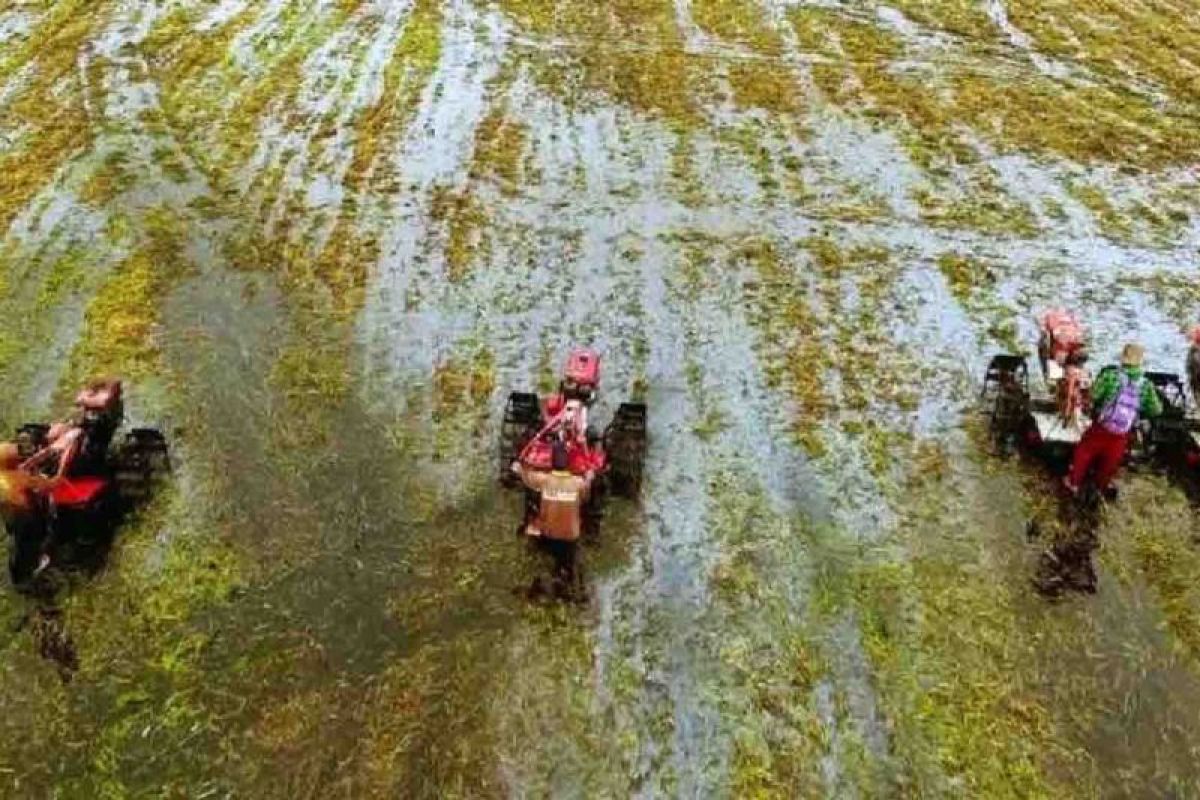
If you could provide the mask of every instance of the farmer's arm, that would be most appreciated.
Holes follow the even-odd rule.
[[[58,468],[54,477],[58,479],[64,478],[81,450],[83,439],[83,433],[81,429],[76,428],[63,435],[69,437],[59,459]]]
[[[1091,395],[1093,411],[1097,412],[1105,406],[1116,394],[1119,384],[1119,375],[1118,370],[1111,368],[1104,368],[1098,375],[1091,389]]]
[[[21,469],[31,471],[39,467],[47,461],[51,456],[53,452],[49,446],[44,446],[33,455],[21,463]]]

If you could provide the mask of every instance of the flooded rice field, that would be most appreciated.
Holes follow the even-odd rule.
[[[15,797],[733,797],[1200,798],[1200,527],[1185,485],[1147,470],[1131,472],[1099,521],[1098,592],[1046,600],[1030,586],[1045,544],[1026,537],[1029,520],[1055,516],[1053,488],[1031,462],[997,456],[983,431],[978,384],[993,352],[1033,350],[1037,312],[1062,303],[1081,312],[1100,362],[1139,338],[1152,368],[1182,372],[1188,327],[1200,320],[1200,18],[1184,0],[796,2],[792,0],[0,0],[0,424],[62,415],[78,385],[95,374],[123,376],[130,422],[163,427],[173,444],[174,476],[122,529],[100,569],[53,571],[53,592],[0,596],[0,795]],[[640,500],[614,501],[583,551],[585,602],[530,601],[525,590],[549,563],[516,536],[522,498],[496,486],[496,436],[508,391],[551,388],[568,347],[579,342],[604,353],[600,416],[633,397],[649,404],[650,445]]]

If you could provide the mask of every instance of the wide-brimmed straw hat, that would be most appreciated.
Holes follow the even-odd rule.
[[[1134,343],[1129,343],[1124,346],[1121,355],[1121,365],[1131,367],[1140,367],[1144,359],[1144,349],[1141,345]]]

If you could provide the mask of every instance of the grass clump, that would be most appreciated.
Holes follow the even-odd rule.
[[[816,707],[814,691],[829,669],[819,645],[813,640],[801,616],[794,612],[788,588],[804,568],[804,539],[790,522],[774,513],[761,488],[745,478],[745,471],[725,458],[707,476],[708,494],[706,525],[714,542],[720,543],[721,555],[710,576],[715,590],[711,622],[722,632],[719,655],[721,674],[719,694],[720,710],[730,729],[733,750],[727,787],[732,796],[773,798],[820,796],[825,788],[819,762],[830,753],[830,736]]]
[[[923,25],[953,33],[975,42],[986,42],[997,37],[1000,32],[981,5],[970,0],[936,0],[932,2],[923,2],[923,0],[896,0],[892,5],[913,20]]]
[[[1200,304],[1200,286],[1190,274],[1160,270],[1143,275],[1124,275],[1116,282],[1119,287],[1140,292],[1151,298],[1155,305],[1164,310],[1178,325],[1181,332],[1185,330],[1196,321],[1197,308]]]
[[[225,603],[242,580],[240,558],[221,537],[199,530],[187,514],[184,498],[173,485],[161,486],[152,503],[123,525],[119,547],[114,548],[105,578],[91,591],[71,594],[65,609],[79,622],[120,616],[123,625],[80,626],[85,644],[93,654],[92,668],[100,670],[105,662],[118,657],[131,639],[154,638],[164,626],[183,622],[198,610]]]
[[[82,250],[72,249],[54,262],[38,292],[35,302],[35,310],[40,313],[48,311],[58,306],[64,294],[78,290],[83,285],[88,258]]]
[[[974,187],[965,197],[941,198],[927,189],[918,189],[915,194],[922,220],[935,227],[971,229],[998,234],[1004,234],[1027,238],[1035,237],[1041,232],[1036,216],[1028,204],[1011,198],[996,186],[985,184]]]
[[[1169,5],[1147,4],[1124,4],[1105,0],[1086,2],[1011,0],[1006,5],[1011,22],[1033,39],[1033,46],[1056,57],[1082,64],[1110,81],[1134,89],[1139,81],[1165,91],[1179,102],[1194,103],[1200,100],[1200,29],[1193,16],[1180,13]]]
[[[175,128],[187,134],[201,131],[220,113],[227,112],[230,87],[216,88],[211,84],[231,78],[234,67],[223,63],[235,39],[251,25],[261,11],[259,7],[248,5],[245,9],[215,28],[201,32],[194,30],[195,10],[165,14],[142,42],[141,53],[154,67],[161,78],[163,111],[176,123]]]
[[[0,76],[5,76],[12,67],[31,61],[35,64],[28,80],[9,97],[4,111],[7,118],[21,121],[33,133],[22,140],[25,147],[5,148],[0,154],[0,232],[6,231],[19,212],[56,176],[58,165],[93,142],[95,134],[83,101],[84,86],[76,68],[76,55],[103,19],[110,3],[66,2],[57,4],[41,25],[9,59],[0,63]]]
[[[706,81],[705,73],[684,50],[684,43],[671,5],[657,0],[617,0],[602,4],[581,0],[554,2],[550,0],[501,0],[499,7],[514,18],[522,28],[539,36],[570,39],[575,46],[560,58],[535,64],[534,78],[557,97],[572,105],[579,102],[580,96],[590,92],[602,94],[638,112],[692,128],[700,121],[700,109],[692,92],[701,89]],[[620,42],[649,43],[635,48],[621,47]]]
[[[992,269],[986,264],[970,256],[948,251],[937,258],[937,267],[946,280],[952,294],[959,303],[965,305],[969,304],[979,291],[994,284],[996,277]]]
[[[765,373],[768,384],[775,388],[784,388],[795,405],[792,430],[798,442],[814,457],[826,451],[820,435],[823,420],[832,409],[832,401],[826,390],[825,372],[829,365],[827,349],[822,344],[821,332],[822,322],[815,312],[803,286],[797,284],[794,271],[790,269],[775,246],[766,241],[751,241],[740,247],[734,257],[749,266],[754,278],[745,283],[746,300],[752,322],[760,331],[762,338],[759,346],[765,357]]]
[[[1116,241],[1129,241],[1133,232],[1129,219],[1120,213],[1110,200],[1106,192],[1097,186],[1072,182],[1067,185],[1067,192],[1093,214],[1103,235]]]
[[[850,606],[861,622],[863,645],[869,659],[880,704],[890,723],[891,752],[910,796],[950,796],[1013,798],[1070,797],[1069,786],[1059,784],[1058,766],[1079,760],[1080,748],[1061,738],[1055,709],[1046,702],[1044,677],[1036,670],[1046,645],[1032,629],[1028,576],[1008,569],[1004,548],[990,541],[980,542],[967,518],[979,512],[946,463],[942,448],[918,445],[916,459],[899,503],[896,533],[873,546],[866,557],[842,572],[828,571],[823,593],[835,607]]]
[[[1024,352],[1024,346],[1017,338],[1017,311],[999,298],[994,290],[1000,277],[997,264],[966,254],[947,252],[939,255],[936,264],[954,298],[969,315],[985,320],[980,340],[991,340],[1005,347],[1007,352],[1017,353]]]
[[[797,114],[801,110],[800,89],[790,69],[776,62],[741,61],[730,64],[728,78],[733,94],[735,104],[741,108],[750,109],[756,108],[775,114]]]
[[[451,461],[465,457],[465,448],[483,434],[489,417],[496,385],[496,366],[494,353],[486,347],[468,343],[435,365],[432,377],[432,400],[431,415],[434,426],[432,441],[432,455],[435,461]]]
[[[314,264],[311,276],[327,294],[329,304],[336,318],[348,321],[352,319],[364,302],[367,283],[373,267],[379,259],[379,242],[371,234],[361,232],[344,216],[338,222]],[[296,281],[290,280],[291,290],[303,289],[310,293],[318,288],[312,285],[298,285]]]
[[[158,334],[162,304],[168,291],[185,272],[180,223],[171,210],[161,208],[148,211],[144,222],[146,240],[140,248],[115,268],[85,310],[83,331],[71,355],[60,386],[63,392],[71,393],[91,375],[110,374],[134,380],[156,374],[161,364],[161,349]]]
[[[670,169],[671,187],[673,195],[687,207],[696,208],[703,206],[708,198],[705,188],[699,177],[695,164],[696,146],[693,137],[684,130],[677,134],[671,156]]]
[[[283,350],[272,371],[272,382],[296,408],[304,408],[316,406],[336,407],[347,397],[350,387],[350,376],[339,348],[325,348],[308,341],[289,346]]]
[[[459,191],[453,191],[443,186],[435,187],[430,212],[433,220],[444,225],[446,229],[445,255],[447,276],[451,282],[460,282],[468,278],[472,264],[482,260],[488,249],[488,242],[484,230],[488,220],[486,211],[474,192],[469,188]]]
[[[1122,532],[1121,538],[1110,546],[1113,552],[1106,554],[1104,561],[1126,585],[1142,582],[1148,585],[1156,597],[1156,608],[1161,620],[1161,629],[1168,633],[1171,648],[1185,656],[1195,674],[1200,675],[1200,539],[1194,524],[1194,511],[1173,487],[1160,479],[1152,481],[1130,481],[1129,499],[1110,513],[1110,526]]]
[[[82,200],[97,209],[104,209],[113,199],[131,188],[135,180],[134,176],[127,168],[128,160],[126,154],[120,151],[113,151],[107,155],[101,165],[88,179],[81,188],[79,194]]]
[[[1154,169],[1189,162],[1200,149],[1200,132],[1182,116],[1165,113],[1146,98],[1110,86],[1054,80],[1029,68],[1020,74],[990,69],[957,69],[942,73],[915,74],[910,66],[896,66],[904,44],[877,25],[846,19],[837,12],[806,7],[789,12],[789,20],[804,43],[836,61],[818,65],[813,74],[818,85],[835,101],[855,104],[860,112],[900,125],[914,161],[930,168],[938,159],[969,162],[977,158],[965,129],[1003,151],[1057,156],[1082,163],[1110,163]],[[964,32],[976,29],[975,22],[946,10],[949,6],[923,10],[918,3],[903,3],[901,8],[933,23],[950,21]],[[981,8],[970,13],[980,25],[991,28]],[[980,28],[971,35],[988,38]]]
[[[705,32],[727,41],[739,43],[762,55],[777,56],[784,50],[781,36],[769,23],[765,9],[756,2],[743,2],[739,0],[693,0],[690,4],[692,19]]]
[[[486,408],[495,389],[496,381],[495,359],[491,351],[481,348],[463,356],[450,358],[435,367],[433,379],[435,419],[447,418],[467,409]]]
[[[856,579],[857,604],[864,626],[864,643],[876,673],[876,684],[895,730],[896,753],[921,794],[944,791],[947,779],[961,783],[968,796],[1015,798],[1060,796],[1044,770],[1047,757],[1057,749],[1050,715],[1024,674],[1020,621],[1013,599],[1003,596],[1006,590],[977,575],[969,565],[934,557],[919,557],[910,565],[880,564],[865,568]]]

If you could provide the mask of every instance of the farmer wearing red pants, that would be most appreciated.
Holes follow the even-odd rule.
[[[1102,493],[1109,488],[1124,458],[1132,430],[1140,417],[1153,417],[1161,413],[1162,405],[1156,389],[1143,375],[1141,367],[1145,350],[1138,344],[1127,344],[1122,351],[1120,367],[1103,370],[1092,387],[1093,421],[1076,447],[1070,471],[1064,479],[1065,487],[1076,494],[1090,471],[1095,469],[1094,486]]]

